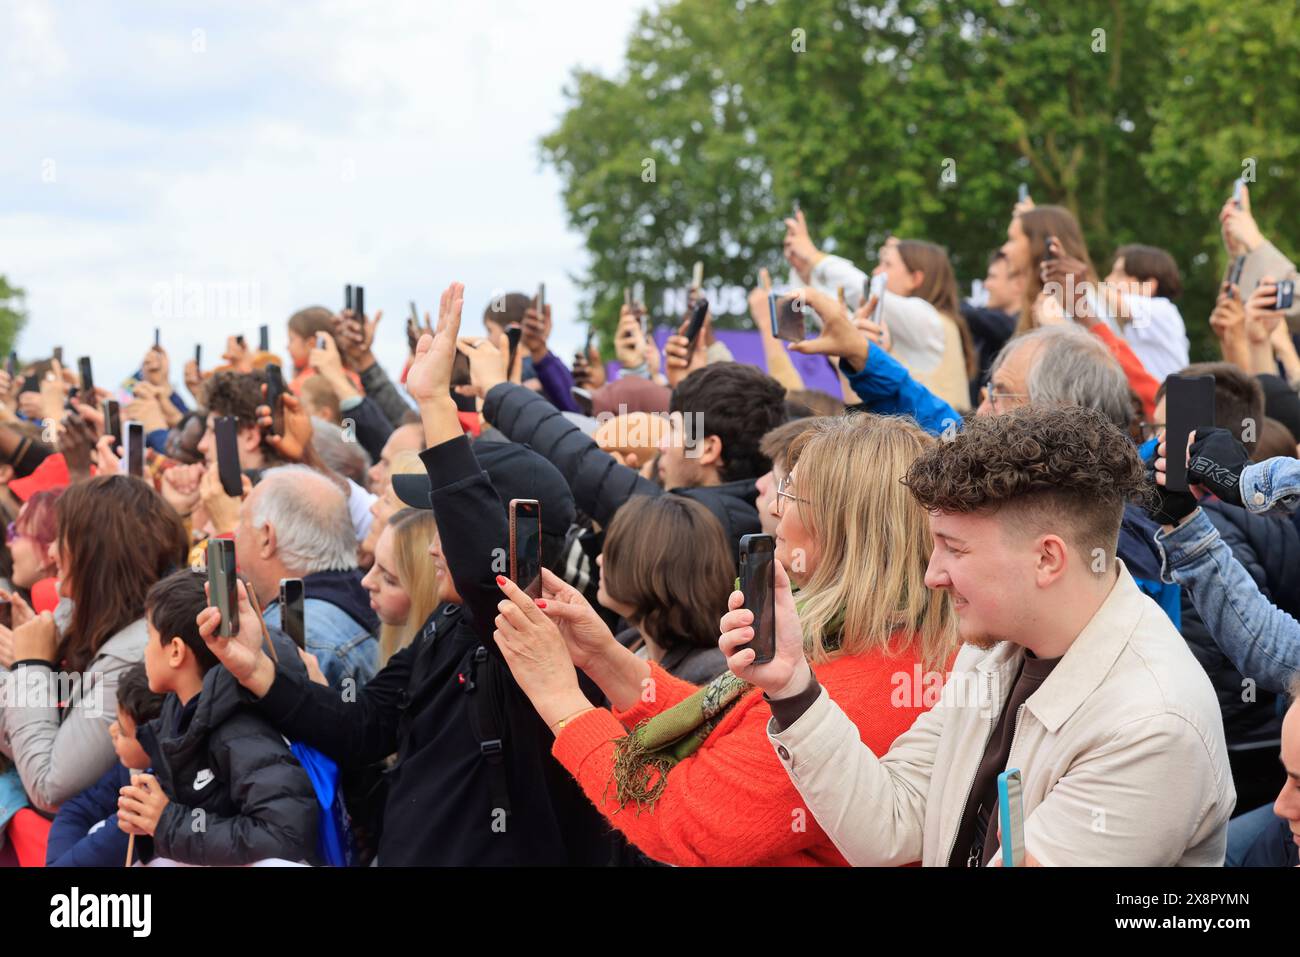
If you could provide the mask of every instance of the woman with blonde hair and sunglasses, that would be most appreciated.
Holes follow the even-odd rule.
[[[494,636],[516,680],[557,737],[552,752],[614,826],[651,858],[676,865],[844,865],[846,861],[813,819],[766,740],[772,709],[764,694],[727,672],[701,688],[681,680],[621,647],[581,595],[552,575],[544,575],[542,598],[535,603],[508,579],[498,579],[504,594]],[[900,482],[912,461],[935,440],[905,419],[861,415],[825,420],[796,440],[789,454],[791,470],[769,507],[778,519],[775,555],[797,586],[807,653],[820,682],[837,687],[865,743],[880,754],[938,698],[940,675],[957,648],[954,614],[946,594],[926,589],[924,577],[931,549],[927,517]],[[593,678],[613,708],[593,708],[579,690],[576,668]]]
[[[362,585],[370,593],[370,605],[380,620],[379,645],[379,668],[383,667],[392,656],[415,638],[440,602],[439,569],[430,557],[430,548],[438,534],[432,511],[410,508],[405,508],[388,518],[376,544],[374,563],[362,580]]]

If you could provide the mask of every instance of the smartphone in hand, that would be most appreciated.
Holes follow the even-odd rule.
[[[1244,188],[1244,179],[1238,178],[1234,183],[1232,200],[1237,209],[1242,209],[1242,203]]]
[[[259,351],[264,352],[269,352],[269,326],[265,324],[259,326]]]
[[[359,285],[355,286],[354,299],[355,304],[354,311],[354,318],[364,321],[365,313],[365,301],[364,288]]]
[[[128,421],[124,423],[123,450],[127,474],[133,477],[142,478],[144,474],[145,442],[144,427],[142,423],[135,421]]]
[[[1275,302],[1272,308],[1276,311],[1283,311],[1291,309],[1293,304],[1294,290],[1294,280],[1281,280],[1276,283],[1276,291]]]
[[[709,311],[709,301],[704,298],[698,298],[692,309],[692,313],[685,332],[685,337],[688,342],[688,350],[693,351]]]
[[[753,614],[754,639],[740,647],[752,649],[757,653],[753,664],[762,664],[774,660],[776,647],[775,630],[775,537],[764,534],[747,534],[740,539],[739,548],[740,590],[744,595],[744,607]]]
[[[1189,433],[1215,427],[1215,378],[1211,375],[1190,376],[1171,374],[1166,379],[1165,401],[1166,488],[1171,491],[1186,492],[1188,488],[1186,461]]]
[[[278,364],[268,364],[265,369],[267,384],[265,402],[271,410],[272,422],[271,431],[277,435],[283,435],[283,411],[281,405],[281,398],[286,390],[281,368]]]
[[[283,578],[279,584],[279,594],[282,629],[300,649],[305,649],[304,582],[299,578]]]
[[[209,602],[220,611],[219,637],[237,636],[239,630],[236,564],[234,541],[230,539],[210,538],[207,543],[207,566],[209,589]]]
[[[218,473],[224,491],[229,497],[240,498],[243,492],[237,438],[237,429],[235,417],[221,416],[214,420],[214,434],[216,446]]]
[[[78,361],[79,373],[81,381],[80,394],[88,400],[93,402],[94,392],[94,383],[91,359],[90,357],[80,357]]]
[[[506,329],[508,344],[508,355],[507,376],[512,375],[514,369],[515,361],[522,335],[522,327],[517,324],[513,324]]]
[[[777,309],[777,318],[775,334],[779,339],[794,342],[802,341],[806,336],[805,311],[811,311],[807,304],[796,297],[792,296],[779,302]]]
[[[541,528],[540,505],[537,500],[512,499],[509,504],[510,578],[531,598],[537,601],[542,595],[541,574]]]
[[[104,420],[104,434],[113,435],[115,448],[122,444],[122,423],[120,417],[120,405],[117,400],[105,399],[101,404],[101,410]]]

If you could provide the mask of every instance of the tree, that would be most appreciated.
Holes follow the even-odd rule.
[[[24,290],[10,285],[5,277],[0,273],[0,354],[7,355],[13,348],[19,333],[25,325],[27,317],[23,302],[25,294]]]
[[[1288,77],[1297,70],[1296,41],[1276,27],[1288,10],[1278,1],[1212,4],[1207,0],[1161,0],[1155,5],[1096,0],[1037,6],[993,0],[890,2],[871,7],[849,0],[743,0],[733,4],[682,0],[643,13],[628,43],[625,70],[615,79],[577,70],[565,92],[569,105],[557,129],[542,141],[542,155],[560,172],[570,224],[586,234],[591,266],[580,280],[588,317],[612,330],[623,285],[641,278],[653,292],[686,283],[692,261],[702,259],[721,282],[752,285],[759,266],[780,267],[781,218],[798,198],[820,243],[868,267],[889,232],[946,244],[960,277],[982,277],[988,255],[1003,241],[1018,183],[1027,182],[1037,203],[1060,202],[1078,215],[1094,259],[1103,271],[1117,245],[1138,240],[1170,249],[1186,274],[1183,309],[1198,352],[1205,354],[1208,317],[1223,258],[1214,217],[1251,149],[1270,160],[1270,176],[1280,176],[1294,150],[1297,98],[1289,85],[1258,98],[1255,111],[1235,105],[1247,89],[1274,91],[1272,78],[1240,73],[1234,65],[1249,46],[1249,61]]]

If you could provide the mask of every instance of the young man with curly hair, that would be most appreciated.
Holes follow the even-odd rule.
[[[973,866],[1000,864],[997,776],[1008,768],[1022,772],[1025,846],[1029,863],[1057,865],[1222,865],[1228,819],[1235,801],[1217,700],[1207,677],[1165,614],[1141,591],[1115,553],[1124,503],[1143,489],[1143,470],[1132,444],[1103,414],[1087,408],[1029,408],[979,418],[917,459],[904,482],[929,513],[934,544],[926,584],[951,594],[964,641],[936,707],[919,718],[879,760],[862,744],[856,728],[815,680],[802,654],[796,620],[782,622],[783,595],[777,594],[777,660],[756,670],[772,701],[771,742],[809,808],[852,864],[892,865],[921,859],[926,865]],[[723,619],[722,646],[734,668],[748,666],[751,652],[734,650],[746,636],[749,613],[740,608]]]

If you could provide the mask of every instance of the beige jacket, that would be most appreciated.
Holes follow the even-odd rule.
[[[958,412],[965,413],[971,411],[970,388],[960,331],[955,321],[947,315],[939,313],[944,333],[944,350],[939,365],[929,372],[914,373],[915,380],[947,402]]]
[[[1007,767],[1022,770],[1026,850],[1043,865],[1223,865],[1227,823],[1235,802],[1219,706],[1209,679],[1163,611],[1139,590],[1122,563],[1119,578],[1107,599],[1046,680],[1020,709]],[[784,732],[768,732],[779,757],[813,815],[852,865],[947,864],[981,755],[1016,676],[1024,648],[1005,641],[988,652],[968,646],[959,653],[940,700],[878,760],[861,742],[858,730],[824,691],[812,707]]]

